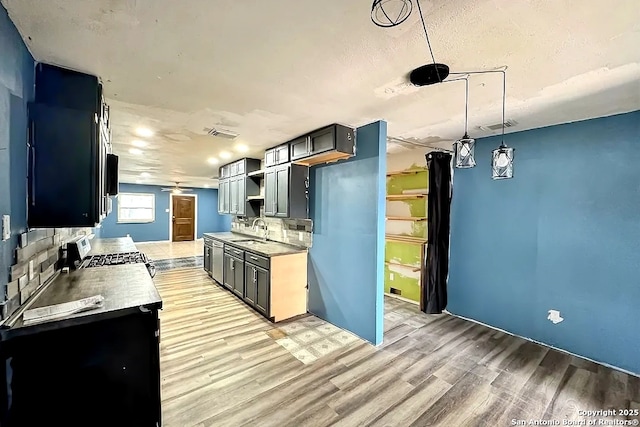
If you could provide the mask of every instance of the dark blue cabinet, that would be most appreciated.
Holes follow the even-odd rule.
[[[99,223],[110,211],[110,200],[108,194],[117,191],[117,170],[107,176],[107,157],[111,153],[108,108],[102,98],[102,89],[96,77],[45,64],[37,64],[36,72],[35,102],[29,105],[29,134],[28,205],[27,214],[29,227],[92,227]],[[111,169],[117,168],[117,162],[110,161]]]

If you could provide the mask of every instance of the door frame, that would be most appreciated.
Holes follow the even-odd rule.
[[[172,219],[173,215],[173,196],[179,196],[194,197],[195,201],[194,212],[194,241],[198,240],[198,194],[176,194],[170,193],[169,206],[169,237],[168,242],[174,242],[172,233],[173,231],[173,223]]]

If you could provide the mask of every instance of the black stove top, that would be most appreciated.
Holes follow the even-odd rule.
[[[145,254],[140,252],[129,252],[127,253],[122,253],[90,256],[86,258],[82,264],[81,268],[88,268],[105,266],[142,263],[149,264],[149,259]]]

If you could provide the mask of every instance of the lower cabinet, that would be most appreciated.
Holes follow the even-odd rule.
[[[269,284],[270,277],[269,270],[256,265],[252,264],[247,261],[245,264],[245,296],[243,300],[259,312],[267,317],[270,317],[269,304],[270,282]]]
[[[224,270],[223,275],[224,279],[223,281],[225,287],[233,292],[240,297],[244,297],[244,261],[241,259],[226,253],[224,255]]]
[[[267,257],[225,243],[224,254],[224,262],[223,283],[225,287],[262,315],[274,322],[285,320],[306,313],[307,301],[307,253],[303,252]]]

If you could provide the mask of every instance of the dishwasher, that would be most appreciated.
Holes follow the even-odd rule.
[[[212,276],[215,281],[222,285],[223,283],[224,252],[224,247],[223,243],[215,240],[213,240],[212,245],[211,267],[212,271]]]

